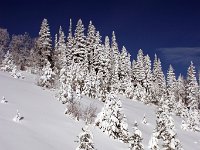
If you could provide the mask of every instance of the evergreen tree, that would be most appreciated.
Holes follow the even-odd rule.
[[[66,57],[66,49],[65,36],[63,30],[62,32],[62,27],[60,27],[59,32],[58,40],[56,44],[55,42],[54,58],[53,56],[54,60],[54,69],[57,74],[59,74],[60,71],[67,62]]]
[[[198,99],[197,101],[198,95],[198,85],[197,80],[195,74],[196,74],[194,64],[193,66],[193,62],[192,61],[188,69],[187,74],[187,78],[186,93],[187,94],[186,99],[186,103],[189,109],[190,108],[191,110],[198,109]]]
[[[200,131],[200,127],[199,126],[200,124],[199,119],[200,121],[198,106],[198,85],[197,80],[195,74],[196,74],[195,69],[195,68],[192,62],[191,63],[188,69],[187,76],[186,95],[187,94],[186,98],[186,102],[187,106],[189,109],[189,116],[187,120],[188,128],[191,130],[196,131]]]
[[[7,53],[5,55],[1,65],[1,70],[3,71],[12,72],[13,68],[14,70],[15,65],[13,59],[13,58],[9,51],[7,51]]]
[[[39,33],[39,37],[37,41],[37,52],[39,61],[38,63],[40,64],[38,64],[40,68],[43,68],[47,63],[52,61],[51,55],[52,49],[52,42],[50,32],[49,26],[47,20],[48,19],[44,19],[41,25],[40,31]]]
[[[70,18],[69,32],[68,33],[66,47],[66,54],[67,66],[73,65],[72,64],[72,59],[73,59],[72,55],[74,47],[74,40],[72,32],[72,21]]]
[[[60,83],[60,87],[58,100],[62,102],[63,104],[68,102],[72,102],[73,100],[73,96],[72,81],[73,79],[72,70],[71,68],[67,69],[64,67],[63,67],[60,72],[60,80],[59,78]],[[66,71],[69,70],[71,71]]]
[[[144,57],[144,64],[145,76],[145,80],[143,81],[143,85],[145,89],[146,93],[145,91],[146,95],[145,96],[145,101],[143,102],[147,103],[151,103],[152,99],[152,95],[153,91],[152,92],[153,86],[153,77],[151,69],[151,61],[149,56],[147,55],[145,56]]]
[[[166,90],[166,83],[164,74],[162,70],[161,62],[159,58],[158,59],[156,54],[155,57],[153,67],[153,94],[152,103],[156,104],[163,103],[161,102],[160,101],[160,100],[163,94],[165,94]]]
[[[79,139],[79,146],[75,149],[78,150],[95,150],[93,140],[93,136],[91,132],[88,128],[88,126],[84,127],[86,128],[82,128],[82,132],[80,133],[78,137]]]
[[[7,29],[0,28],[0,66],[1,64],[6,51],[8,50],[8,45],[10,40],[8,31],[7,30]]]
[[[145,72],[144,63],[145,65],[144,60],[144,55],[142,50],[140,49],[138,52],[137,59],[135,63],[133,68],[134,84],[135,88],[134,89],[133,99],[139,100],[143,102],[146,102],[147,97],[146,99],[147,94],[146,90],[144,86],[145,78],[146,77]]]
[[[111,80],[110,82],[111,86],[111,90],[117,91],[117,93],[120,86],[119,83],[119,52],[118,45],[116,41],[116,38],[114,30],[112,34],[111,50],[112,53],[111,62],[112,67],[110,68],[112,68],[111,73]]]
[[[84,26],[81,19],[79,19],[77,23],[74,35],[75,36],[74,38],[75,42],[73,54],[73,59],[75,63],[79,63],[79,65],[83,65],[84,64],[84,60],[86,57],[85,58],[86,53],[85,52],[86,42],[86,38],[84,34]]]
[[[90,21],[89,24],[87,34],[86,41],[86,45],[87,57],[89,65],[89,71],[91,71],[94,67],[94,61],[95,61],[94,59],[97,47],[98,41],[96,40],[98,40],[96,36],[96,29],[94,25],[93,26],[92,21]]]
[[[185,104],[185,96],[186,98],[185,85],[184,80],[182,75],[180,74],[177,81],[177,85],[176,83],[177,87],[176,86],[177,90],[177,97],[178,101],[176,107],[175,106],[175,111],[177,115],[182,117],[184,118],[188,117],[188,109]]]
[[[177,135],[175,131],[174,121],[170,113],[170,108],[168,106],[167,97],[166,99],[164,95],[162,98],[162,107],[158,108],[156,115],[157,117],[156,124],[156,128],[154,129],[154,133],[156,136],[155,138],[160,139],[163,141],[162,148],[168,150],[168,149],[175,150],[182,150],[182,147],[179,140],[177,139]]]
[[[177,96],[175,94],[177,93],[176,84],[176,79],[173,67],[172,67],[170,64],[169,69],[167,73],[167,97],[169,102],[168,105],[170,109],[170,111],[173,111],[174,107],[174,103],[175,104],[177,100],[176,99]]]
[[[43,86],[41,87],[52,88],[54,86],[55,78],[55,73],[52,71],[50,62],[46,60],[47,64],[43,67],[42,72],[42,74],[40,78],[39,77],[38,85]]]
[[[138,128],[136,123],[134,127],[133,126],[134,131],[133,136],[132,134],[129,138],[129,144],[130,142],[129,146],[129,149],[132,150],[144,150],[144,146],[142,144],[142,134],[140,130]]]
[[[126,93],[126,91],[128,87],[128,83],[130,82],[131,68],[130,55],[127,51],[125,47],[123,46],[121,55],[120,56],[119,71],[120,88],[120,90],[122,93],[122,94]]]
[[[107,133],[112,138],[121,140],[125,142],[128,142],[128,124],[127,124],[125,115],[122,111],[122,105],[120,100],[119,100],[114,92],[110,92],[106,100],[101,112],[99,113],[95,122],[96,126],[98,126],[102,131]]]

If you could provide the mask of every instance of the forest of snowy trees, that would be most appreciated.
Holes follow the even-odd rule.
[[[163,141],[163,149],[182,149],[176,133],[172,116],[175,115],[182,117],[182,130],[200,131],[200,84],[197,79],[195,67],[192,62],[189,65],[186,78],[181,75],[177,76],[171,64],[169,67],[166,78],[162,70],[161,61],[156,54],[153,63],[148,55],[144,54],[142,50],[139,50],[135,60],[131,61],[131,56],[124,46],[120,51],[114,31],[110,39],[107,35],[103,41],[100,34],[91,21],[90,21],[86,32],[81,19],[79,19],[73,32],[72,20],[70,20],[68,33],[66,35],[61,26],[58,31],[53,42],[52,37],[47,19],[44,19],[41,25],[38,38],[32,39],[27,32],[23,35],[14,35],[10,36],[7,30],[0,28],[0,69],[11,73],[14,77],[19,78],[21,77],[19,70],[27,71],[38,75],[38,79],[37,84],[45,88],[51,88],[58,89],[58,100],[67,105],[66,113],[72,113],[74,117],[78,120],[82,117],[88,123],[95,122],[95,125],[105,132],[111,137],[118,139],[126,143],[130,143],[130,149],[143,149],[141,133],[138,130],[136,125],[134,128],[134,134],[130,136],[125,114],[123,112],[123,107],[118,96],[119,94],[131,99],[139,101],[149,105],[153,105],[157,106],[157,114],[156,126],[152,134],[152,138],[150,141],[150,148],[154,150],[158,149],[158,140]],[[97,100],[104,102],[102,110],[96,117],[94,114],[95,110],[92,108],[87,108],[89,113],[79,109],[81,98],[81,94]],[[83,113],[90,116],[83,117]],[[90,146],[92,150],[94,146]],[[89,118],[93,120],[88,121]]]

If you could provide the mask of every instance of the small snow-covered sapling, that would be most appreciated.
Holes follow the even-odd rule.
[[[147,122],[145,114],[144,115],[142,122],[143,124],[147,124]]]
[[[13,121],[18,122],[19,122],[24,118],[22,117],[21,116],[21,115],[17,109],[17,114],[16,115],[13,119]]]
[[[3,95],[1,102],[2,103],[7,103],[9,101],[6,101],[4,96]]]

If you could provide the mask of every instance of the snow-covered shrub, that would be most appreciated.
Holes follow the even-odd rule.
[[[79,121],[79,119],[80,119],[82,115],[82,111],[80,106],[80,102],[72,101],[74,102],[67,103],[65,113],[66,114],[70,115],[70,116]]]
[[[15,66],[14,63],[13,58],[9,51],[7,51],[7,53],[5,55],[1,65],[1,70],[4,71],[11,72]]]
[[[82,132],[80,133],[78,137],[79,139],[79,146],[75,149],[78,150],[95,150],[93,140],[93,136],[91,132],[88,128],[88,126],[84,127],[86,128],[82,128]]]
[[[87,123],[85,124],[89,124],[93,123],[96,117],[97,108],[95,107],[91,104],[89,106],[84,109],[86,110],[83,110],[83,120]]]

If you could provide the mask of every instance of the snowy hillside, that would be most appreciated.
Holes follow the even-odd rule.
[[[56,92],[54,91],[45,90],[35,84],[35,76],[24,72],[25,79],[16,79],[11,77],[8,73],[0,72],[0,98],[4,96],[8,102],[4,104],[0,103],[0,150],[66,150],[74,150],[79,145],[74,141],[78,141],[77,136],[81,132],[81,128],[85,126],[83,121],[75,121],[64,114],[65,109],[65,105],[62,105],[55,97]],[[142,133],[144,148],[148,150],[148,143],[152,134],[152,132],[155,126],[155,110],[153,106],[147,106],[141,103],[137,102],[121,97],[123,108],[127,117],[130,133],[132,133],[132,128],[133,124],[137,119],[139,126],[138,128],[142,131]],[[95,146],[98,150],[123,150],[128,149],[129,144],[124,144],[116,140],[110,138],[95,126],[89,126],[92,132],[94,137],[93,141]],[[198,133],[187,131],[187,132],[180,129],[181,118],[174,117],[178,136],[185,150],[198,150],[200,146],[200,134]],[[84,105],[88,105],[92,104],[98,108],[98,112],[102,109],[103,103],[83,96],[84,102],[83,100]],[[20,123],[14,122],[13,119],[17,112],[18,109],[23,119]],[[145,113],[148,125],[141,124],[141,122]]]

